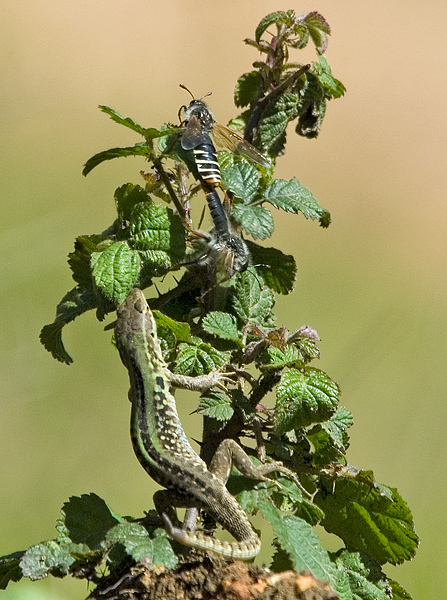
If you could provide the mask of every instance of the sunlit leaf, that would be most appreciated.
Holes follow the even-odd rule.
[[[125,300],[136,281],[139,273],[141,264],[140,259],[137,253],[129,248],[125,242],[116,242],[103,252],[94,252],[91,257],[91,263],[92,275],[96,285],[101,291],[104,296],[113,302],[119,304]]]
[[[247,163],[237,163],[223,171],[222,174],[223,180],[226,188],[230,191],[238,198],[244,201],[244,203],[249,203],[255,194],[258,186],[258,171],[254,166]]]
[[[314,500],[322,509],[325,514],[322,524],[326,530],[340,537],[351,550],[366,553],[382,564],[388,562],[394,565],[410,559],[414,556],[418,543],[418,537],[414,530],[412,515],[407,505],[395,488],[390,488],[393,496],[392,500],[380,493],[380,489],[373,489],[368,484],[353,480],[339,479],[334,482],[329,480],[325,481],[325,486],[316,496]]]
[[[211,392],[206,395],[201,397],[197,410],[202,415],[221,421],[228,421],[233,416],[234,410],[231,398],[227,395],[221,392]]]
[[[72,358],[66,351],[62,341],[62,330],[65,325],[73,320],[81,314],[96,307],[98,303],[97,295],[91,292],[83,290],[78,286],[71,290],[65,295],[57,306],[55,319],[53,323],[44,326],[41,331],[39,337],[41,342],[47,351],[51,353],[53,357],[61,362],[68,364],[73,362]]]
[[[108,531],[106,538],[107,542],[118,543],[123,545],[128,555],[132,557],[137,563],[145,559],[150,559],[154,566],[163,565],[169,568],[174,568],[178,562],[178,558],[174,553],[171,545],[166,536],[165,532],[161,530],[161,535],[152,539],[145,528],[141,524],[125,522],[117,525]]]
[[[140,142],[130,147],[118,147],[109,149],[96,154],[87,160],[83,168],[82,173],[85,176],[89,174],[94,168],[103,162],[116,158],[134,156],[143,156],[148,157],[150,156],[150,152],[147,146],[146,142]]]
[[[319,538],[311,526],[303,520],[291,515],[285,515],[281,516],[277,509],[269,503],[263,502],[260,507],[263,515],[270,523],[281,547],[288,552],[297,573],[308,568],[315,577],[325,579],[336,593],[339,585],[340,575],[337,568],[331,560],[327,552],[322,546]]]
[[[326,210],[321,208],[314,196],[308,189],[301,185],[297,177],[288,181],[286,180],[277,179],[265,189],[263,199],[279,209],[295,213],[302,212],[305,217],[319,220],[321,226],[326,227],[330,224],[330,213]]]
[[[381,569],[380,564],[364,555],[343,549],[335,554],[336,563],[346,572],[349,584],[352,594],[353,600],[389,600],[389,584],[386,576]]]
[[[276,390],[277,400],[275,412],[275,427],[278,434],[294,429],[308,426],[313,423],[318,423],[329,419],[337,407],[339,395],[339,389],[336,383],[329,378],[323,371],[308,366],[303,370],[292,369],[283,373],[281,380]]]
[[[237,82],[234,94],[235,105],[238,107],[242,107],[254,104],[258,97],[262,79],[261,74],[257,71],[251,71],[240,76]]]
[[[240,340],[240,333],[239,333],[236,320],[234,316],[223,312],[210,312],[203,320],[202,325],[205,331],[218,336],[223,339],[239,342]]]
[[[264,32],[272,25],[276,23],[277,25],[284,24],[291,26],[295,19],[295,13],[292,9],[287,11],[277,11],[269,14],[261,20],[256,29],[255,36],[256,42],[259,42]]]
[[[267,208],[257,205],[235,204],[233,210],[234,217],[241,225],[245,231],[255,239],[265,239],[273,234],[274,226],[274,222],[272,214]]]
[[[180,374],[193,376],[206,374],[217,368],[222,366],[228,361],[228,354],[217,350],[209,344],[198,340],[195,344],[180,344],[176,362],[176,372]]]

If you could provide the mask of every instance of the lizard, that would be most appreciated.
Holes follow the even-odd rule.
[[[135,287],[129,294],[126,300],[117,307],[117,319],[115,327],[115,338],[120,357],[129,374],[130,383],[129,398],[132,404],[131,415],[131,438],[134,451],[141,465],[154,480],[166,489],[157,491],[153,497],[155,507],[164,524],[169,537],[184,545],[203,550],[209,550],[229,558],[250,559],[258,554],[261,543],[246,514],[225,486],[233,465],[244,475],[254,480],[271,481],[266,475],[274,471],[282,472],[296,480],[296,475],[280,462],[272,462],[255,466],[240,445],[234,439],[225,439],[218,447],[208,467],[191,446],[180,422],[171,388],[180,387],[202,392],[223,382],[225,376],[222,372],[214,371],[206,375],[191,377],[174,374],[170,371],[162,355],[155,320],[142,291]],[[180,527],[174,507],[203,509],[235,537],[236,542],[222,541],[198,531],[193,532]]]

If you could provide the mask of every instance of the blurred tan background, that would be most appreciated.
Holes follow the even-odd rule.
[[[446,50],[443,42],[447,20],[447,4],[442,0],[354,2],[345,0],[295,4],[256,0],[218,2],[144,1],[3,0],[1,28],[1,218],[0,227],[1,333],[0,364],[0,555],[52,537],[61,505],[71,496],[93,491],[105,498],[118,513],[139,515],[150,506],[154,487],[133,456],[128,433],[127,375],[110,343],[110,336],[90,313],[64,330],[66,346],[76,361],[69,367],[55,362],[38,343],[40,326],[53,320],[55,305],[73,284],[65,258],[78,234],[99,232],[114,220],[113,190],[126,181],[138,182],[143,160],[123,159],[102,165],[85,179],[80,175],[83,162],[97,151],[138,141],[138,137],[100,113],[96,105],[104,103],[150,127],[176,118],[178,107],[190,99],[177,85],[184,82],[198,97],[211,89],[210,106],[222,124],[235,114],[232,97],[235,81],[259,56],[241,40],[252,36],[260,19],[271,11],[293,8],[298,13],[319,9],[333,28],[326,59],[347,88],[346,98],[330,102],[320,138],[309,142],[290,133],[287,156],[279,161],[277,177],[298,177],[333,214],[333,223],[327,232],[301,217],[277,213],[273,243],[296,258],[300,268],[294,294],[278,300],[278,321],[291,328],[310,323],[321,335],[321,365],[342,387],[342,401],[355,415],[348,458],[355,466],[374,469],[378,481],[397,487],[411,507],[422,543],[414,562],[387,570],[416,598],[433,599],[446,563],[445,475],[446,443],[446,207]],[[86,595],[85,583],[50,580],[44,582],[12,584],[2,596],[6,599],[80,599]],[[180,406],[189,433],[197,436],[201,419],[188,416],[194,405]],[[313,51],[305,50],[302,60],[314,60]]]

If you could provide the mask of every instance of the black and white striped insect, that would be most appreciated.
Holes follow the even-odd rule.
[[[244,155],[244,156],[266,168],[270,166],[270,161],[251,144],[244,139],[237,133],[217,123],[212,113],[203,100],[209,93],[199,99],[195,99],[190,90],[184,84],[179,85],[192,96],[193,100],[187,105],[183,105],[178,112],[181,123],[186,127],[182,136],[181,145],[184,150],[193,150],[195,157],[200,178],[210,185],[215,187],[219,186],[221,181],[219,165],[217,159],[215,145],[220,148]]]
[[[193,99],[188,105],[183,105],[179,111],[179,117],[182,124],[185,128],[181,138],[181,145],[184,150],[193,152],[199,178],[205,193],[217,235],[221,236],[230,232],[230,228],[227,217],[215,188],[221,184],[221,175],[215,147],[213,141],[220,147],[243,155],[266,168],[270,166],[269,160],[260,153],[257,149],[235,132],[219,124],[215,120],[211,111],[202,99],[196,99],[186,86],[179,84],[190,94]]]

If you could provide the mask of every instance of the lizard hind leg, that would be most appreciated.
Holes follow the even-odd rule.
[[[153,494],[154,505],[158,514],[166,525],[167,520],[170,523],[171,527],[180,527],[180,521],[178,520],[176,511],[174,507],[183,508],[192,508],[197,506],[197,501],[193,498],[174,490],[159,490]]]
[[[234,559],[241,559],[245,560],[250,559],[257,555],[260,550],[261,542],[254,532],[248,535],[246,539],[236,542],[229,542],[217,539],[200,531],[192,532],[180,526],[177,517],[176,512],[173,507],[178,507],[189,508],[197,506],[197,501],[193,496],[189,497],[174,490],[159,490],[153,495],[154,503],[157,511],[163,521],[167,533],[170,538],[184,545],[206,551],[212,551],[223,556]]]
[[[221,442],[216,451],[212,459],[209,469],[217,478],[226,483],[233,466],[239,470],[241,474],[250,479],[262,481],[271,481],[266,475],[272,472],[279,471],[288,474],[292,472],[281,464],[281,462],[275,462],[267,463],[255,466],[249,457],[240,445],[234,440],[228,438]]]
[[[207,494],[202,495],[182,493],[179,489],[160,490],[154,494],[154,503],[158,513],[162,519],[169,537],[184,545],[207,551],[211,551],[230,558],[251,559],[260,551],[260,541],[252,527],[246,515],[235,499],[225,488],[232,466],[236,467],[243,475],[251,479],[261,481],[271,481],[266,475],[275,471],[281,472],[295,479],[296,475],[279,462],[274,462],[255,466],[240,445],[231,439],[226,439],[219,446],[214,455],[208,470],[214,475],[215,483],[210,488]],[[204,533],[188,531],[188,524],[184,523],[183,528],[178,522],[176,512],[173,507],[191,508],[198,507],[203,509],[209,514],[236,538],[237,542],[230,542],[222,541]]]
[[[255,466],[241,446],[235,441],[228,438],[221,442],[216,451],[212,459],[209,469],[218,479],[225,483],[228,479],[232,466],[235,466],[241,474],[250,479],[261,481],[269,481],[282,486],[276,481],[265,476],[273,472],[278,472],[282,473],[291,479],[307,497],[312,496],[303,487],[298,478],[297,474],[278,461],[267,463]]]

